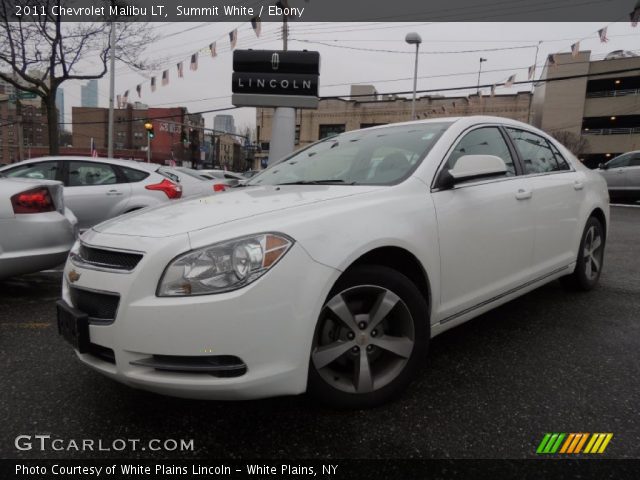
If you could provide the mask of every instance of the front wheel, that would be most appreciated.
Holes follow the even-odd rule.
[[[590,217],[587,222],[582,236],[575,268],[574,273],[561,279],[566,286],[576,289],[586,291],[593,289],[596,285],[599,279],[603,267],[605,240],[604,227],[600,221],[594,217]]]
[[[345,273],[334,286],[320,314],[313,341],[309,369],[308,391],[314,398],[336,407],[347,408],[363,408],[372,407],[386,402],[406,388],[417,371],[423,364],[429,338],[429,324],[427,303],[418,289],[407,277],[392,269],[380,266],[357,266]]]

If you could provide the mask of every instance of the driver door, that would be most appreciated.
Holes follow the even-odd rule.
[[[441,270],[441,291],[439,319],[443,322],[453,320],[464,313],[496,299],[530,280],[535,226],[532,209],[532,189],[528,179],[520,176],[515,154],[509,146],[502,130],[496,126],[484,126],[467,131],[456,143],[441,168],[451,169],[461,156],[479,154],[499,156],[507,165],[507,173],[495,177],[459,183],[454,188],[432,192],[437,219],[440,248]]]

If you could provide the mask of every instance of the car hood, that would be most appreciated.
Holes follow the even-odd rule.
[[[288,186],[264,186],[240,188],[204,197],[183,200],[160,206],[141,210],[107,221],[93,227],[95,231],[103,233],[144,237],[166,237],[190,232],[277,211],[301,207],[331,200],[360,195],[383,187],[369,186],[286,185]]]

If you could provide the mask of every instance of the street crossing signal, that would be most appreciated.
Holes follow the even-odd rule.
[[[148,121],[144,124],[144,126],[147,132],[148,136],[149,139],[153,139],[155,137],[154,128],[152,122]]]

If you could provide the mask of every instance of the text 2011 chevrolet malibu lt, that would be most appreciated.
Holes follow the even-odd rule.
[[[64,272],[62,299],[58,303],[58,331],[72,343],[80,360],[103,374],[134,387],[176,396],[217,399],[244,399],[306,392],[337,407],[366,407],[382,403],[404,389],[424,364],[429,338],[557,278],[585,291],[595,286],[601,273],[609,214],[607,186],[601,176],[588,170],[563,146],[544,133],[520,122],[490,117],[466,117],[406,123],[349,132],[320,141],[268,168],[245,186],[220,194],[138,211],[98,225],[85,233],[70,253]]]

